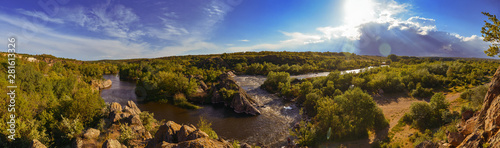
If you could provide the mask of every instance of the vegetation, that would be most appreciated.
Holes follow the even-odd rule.
[[[200,118],[197,125],[200,130],[208,134],[209,136],[209,138],[215,139],[219,139],[217,134],[216,133],[211,127],[211,123],[202,117],[200,115]]]
[[[0,147],[28,147],[31,140],[37,139],[48,147],[60,147],[69,144],[73,138],[82,134],[83,130],[89,127],[97,127],[99,120],[103,116],[102,109],[105,105],[99,94],[99,91],[94,91],[90,84],[90,80],[101,79],[103,73],[111,73],[107,64],[99,64],[66,59],[61,59],[46,55],[34,55],[39,60],[36,62],[29,62],[23,58],[16,59],[16,77],[15,82],[18,87],[16,90],[16,110],[15,114],[16,118],[16,141],[7,140],[8,131],[4,130],[0,131]],[[5,107],[0,110],[0,128],[7,129],[7,123],[10,114]],[[0,70],[7,71],[7,57],[3,56],[0,59]],[[4,79],[0,79],[0,86],[6,88],[8,84],[6,73],[0,73]],[[2,95],[0,105],[7,107],[9,103],[6,95]],[[6,94],[8,90],[3,88],[2,93]],[[109,69],[106,72],[102,69]]]

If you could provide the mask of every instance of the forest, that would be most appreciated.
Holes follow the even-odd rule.
[[[136,95],[147,101],[162,103],[168,103],[193,110],[199,108],[197,100],[205,100],[208,96],[198,96],[196,92],[199,84],[191,79],[203,81],[209,88],[218,84],[219,75],[231,71],[238,75],[262,75],[268,77],[261,88],[271,93],[277,94],[285,101],[295,102],[301,109],[301,113],[304,117],[299,124],[299,128],[290,129],[290,134],[295,137],[298,144],[306,146],[313,146],[330,141],[337,142],[365,138],[376,131],[386,129],[389,125],[389,121],[373,97],[382,94],[402,94],[425,102],[414,103],[391,132],[397,132],[397,128],[408,125],[421,131],[412,138],[417,142],[431,139],[441,138],[445,129],[450,129],[459,118],[461,113],[470,110],[476,111],[480,108],[486,88],[484,84],[488,83],[495,70],[500,64],[499,60],[481,59],[421,57],[412,57],[391,55],[387,57],[359,55],[348,53],[318,52],[246,52],[214,55],[182,56],[151,59],[111,60],[95,61],[82,61],[60,58],[49,55],[21,55],[34,57],[39,61],[31,62],[23,58],[17,58],[18,68],[16,83],[20,86],[17,93],[17,120],[18,140],[12,141],[7,140],[8,131],[1,131],[0,146],[4,147],[15,146],[28,146],[31,140],[36,139],[49,147],[60,147],[70,144],[75,137],[82,134],[83,130],[91,127],[102,130],[107,125],[103,120],[109,108],[99,94],[99,90],[92,87],[92,80],[102,80],[104,74],[120,74],[120,79],[136,82]],[[452,109],[442,93],[461,93],[460,97],[462,101],[459,109]],[[328,76],[304,79],[289,78],[293,75],[325,71],[332,71]],[[339,71],[381,65],[389,65],[355,73],[343,73]],[[6,109],[1,109],[1,128],[6,128],[6,123],[9,118]],[[389,136],[379,142],[379,146],[398,146]],[[152,116],[146,113],[141,119],[146,123],[153,122]],[[6,57],[2,56],[2,71],[7,69]],[[0,84],[4,87],[8,86],[7,79],[1,79]],[[6,95],[0,105],[8,105]],[[210,131],[209,123],[204,122],[204,128]],[[220,93],[232,93],[228,90]]]

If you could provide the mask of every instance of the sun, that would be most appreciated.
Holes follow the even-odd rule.
[[[344,20],[346,24],[347,25],[352,26],[356,26],[376,19],[374,10],[375,4],[372,0],[345,0],[344,3]]]

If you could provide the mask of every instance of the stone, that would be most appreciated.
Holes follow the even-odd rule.
[[[191,133],[195,131],[195,129],[189,126],[185,125],[183,125],[177,133],[177,138],[178,142],[188,141],[189,140],[188,137]]]
[[[448,142],[452,145],[456,147],[456,146],[460,145],[460,144],[464,139],[465,138],[461,133],[457,132],[448,132],[447,135]]]
[[[100,131],[96,129],[92,128],[88,128],[90,129],[87,129],[83,136],[85,137],[83,138],[89,139],[93,139],[97,138],[100,134]]]
[[[75,148],[83,148],[83,144],[84,146],[83,141],[80,137],[77,137],[77,138],[73,140],[72,147]]]
[[[30,145],[30,148],[48,148],[46,146],[36,139],[33,139]]]
[[[192,140],[200,138],[208,138],[209,136],[209,135],[202,131],[198,129],[188,135],[187,140]]]
[[[110,109],[111,114],[112,112],[119,113],[122,111],[122,107],[119,103],[115,102],[113,102],[112,104],[111,102]]]
[[[114,139],[109,139],[107,140],[103,143],[102,148],[126,148],[126,146],[122,145],[118,140]]]
[[[102,88],[100,89],[108,88],[112,86],[112,81],[108,79],[109,80],[104,81],[102,85]]]
[[[240,148],[252,148],[251,145],[250,145],[246,143],[242,143],[241,145],[240,143]]]
[[[133,101],[128,101],[127,104],[127,106],[125,107],[129,108],[129,112],[132,114],[134,114],[139,115],[141,112],[139,108],[137,106]]]

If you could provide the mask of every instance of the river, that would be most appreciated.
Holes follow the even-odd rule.
[[[199,105],[204,108],[196,110],[190,110],[181,108],[168,104],[153,102],[144,103],[140,102],[134,92],[135,88],[135,83],[126,81],[121,81],[117,75],[105,75],[104,78],[112,80],[112,86],[101,91],[101,96],[106,103],[115,102],[125,105],[127,101],[131,100],[137,103],[138,107],[143,111],[154,113],[154,117],[159,120],[173,121],[179,123],[196,125],[201,115],[212,123],[212,127],[217,133],[221,137],[225,139],[234,139],[251,144],[255,144],[260,143],[268,145],[285,145],[288,137],[291,126],[299,120],[299,109],[292,103],[285,101],[277,96],[259,88],[267,78],[264,76],[252,76],[242,75],[234,77],[238,84],[250,95],[259,102],[260,106],[261,115],[255,116],[250,116],[234,113],[234,111],[223,106],[205,105]],[[315,73],[292,76],[290,77],[299,79],[323,76],[327,76],[329,72],[324,72],[320,73]],[[364,70],[370,69],[375,67],[369,67],[365,68],[343,71],[340,73],[357,73]]]
[[[263,76],[236,76],[234,77],[238,84],[250,94],[254,99],[258,99],[262,106],[258,108],[262,114],[257,116],[250,116],[234,113],[234,111],[223,106],[201,105],[203,109],[193,110],[184,109],[168,104],[153,102],[143,103],[138,100],[134,92],[135,87],[135,83],[126,81],[120,81],[119,77],[115,75],[105,75],[104,78],[112,80],[112,86],[101,91],[101,96],[106,103],[113,102],[118,102],[124,106],[129,99],[139,103],[136,105],[143,111],[154,113],[154,117],[159,120],[173,121],[177,123],[196,125],[201,115],[212,123],[212,127],[217,133],[221,137],[225,139],[234,139],[252,144],[262,143],[268,145],[285,145],[290,127],[299,119],[299,109],[291,103],[287,103],[275,95],[266,92],[258,87],[267,79]]]

